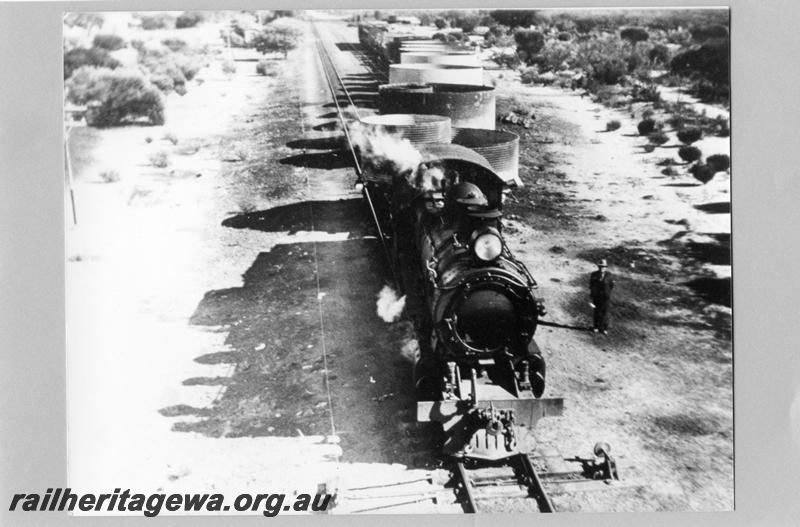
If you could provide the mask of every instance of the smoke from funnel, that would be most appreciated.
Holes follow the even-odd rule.
[[[422,161],[422,155],[412,144],[409,140],[391,134],[385,130],[377,127],[371,127],[355,123],[350,130],[353,141],[359,146],[362,159],[367,163],[380,170],[389,169],[396,173],[408,176],[416,170]]]
[[[383,287],[378,295],[377,302],[377,315],[383,320],[388,323],[394,322],[398,320],[405,306],[406,300],[406,296],[398,297],[397,292],[388,285]]]

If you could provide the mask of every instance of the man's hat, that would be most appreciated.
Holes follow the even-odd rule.
[[[597,262],[598,267],[606,267],[608,266],[607,261],[606,259],[602,259]]]

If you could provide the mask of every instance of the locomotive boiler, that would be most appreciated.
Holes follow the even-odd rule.
[[[483,156],[461,145],[430,143],[416,146],[422,158],[416,168],[386,178],[386,165],[382,166],[383,177],[372,178],[373,194],[383,196],[397,264],[402,273],[405,292],[412,296],[417,291],[421,299],[417,317],[421,355],[415,366],[415,380],[418,396],[417,420],[441,422],[447,435],[444,451],[453,456],[496,460],[517,454],[516,430],[519,425],[533,426],[540,417],[561,414],[562,399],[541,399],[545,386],[545,362],[534,338],[538,320],[546,309],[537,294],[537,284],[523,263],[515,258],[504,241],[502,219],[503,191],[506,184]]]

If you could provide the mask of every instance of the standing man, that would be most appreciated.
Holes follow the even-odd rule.
[[[590,288],[591,304],[594,309],[593,320],[593,333],[601,332],[607,336],[608,322],[608,309],[611,297],[611,293],[614,286],[614,282],[607,270],[607,262],[605,258],[598,262],[598,270],[592,273],[590,277]]]

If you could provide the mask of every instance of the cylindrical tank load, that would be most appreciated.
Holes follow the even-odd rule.
[[[396,135],[408,140],[413,144],[436,143],[450,143],[452,134],[451,120],[447,117],[435,115],[403,114],[387,114],[364,117],[360,120],[362,124]]]
[[[453,127],[470,128],[481,128],[494,130],[496,105],[495,100],[495,89],[491,86],[483,86],[434,83],[430,84],[387,84],[379,87],[381,113],[401,113],[443,115],[451,118]]]
[[[484,82],[483,68],[471,66],[424,64],[390,64],[389,80],[390,84],[405,83],[446,83],[482,86]]]
[[[510,186],[522,186],[519,177],[519,136],[511,132],[503,131],[468,128],[453,128],[452,143],[469,148],[484,157],[499,176]]]

